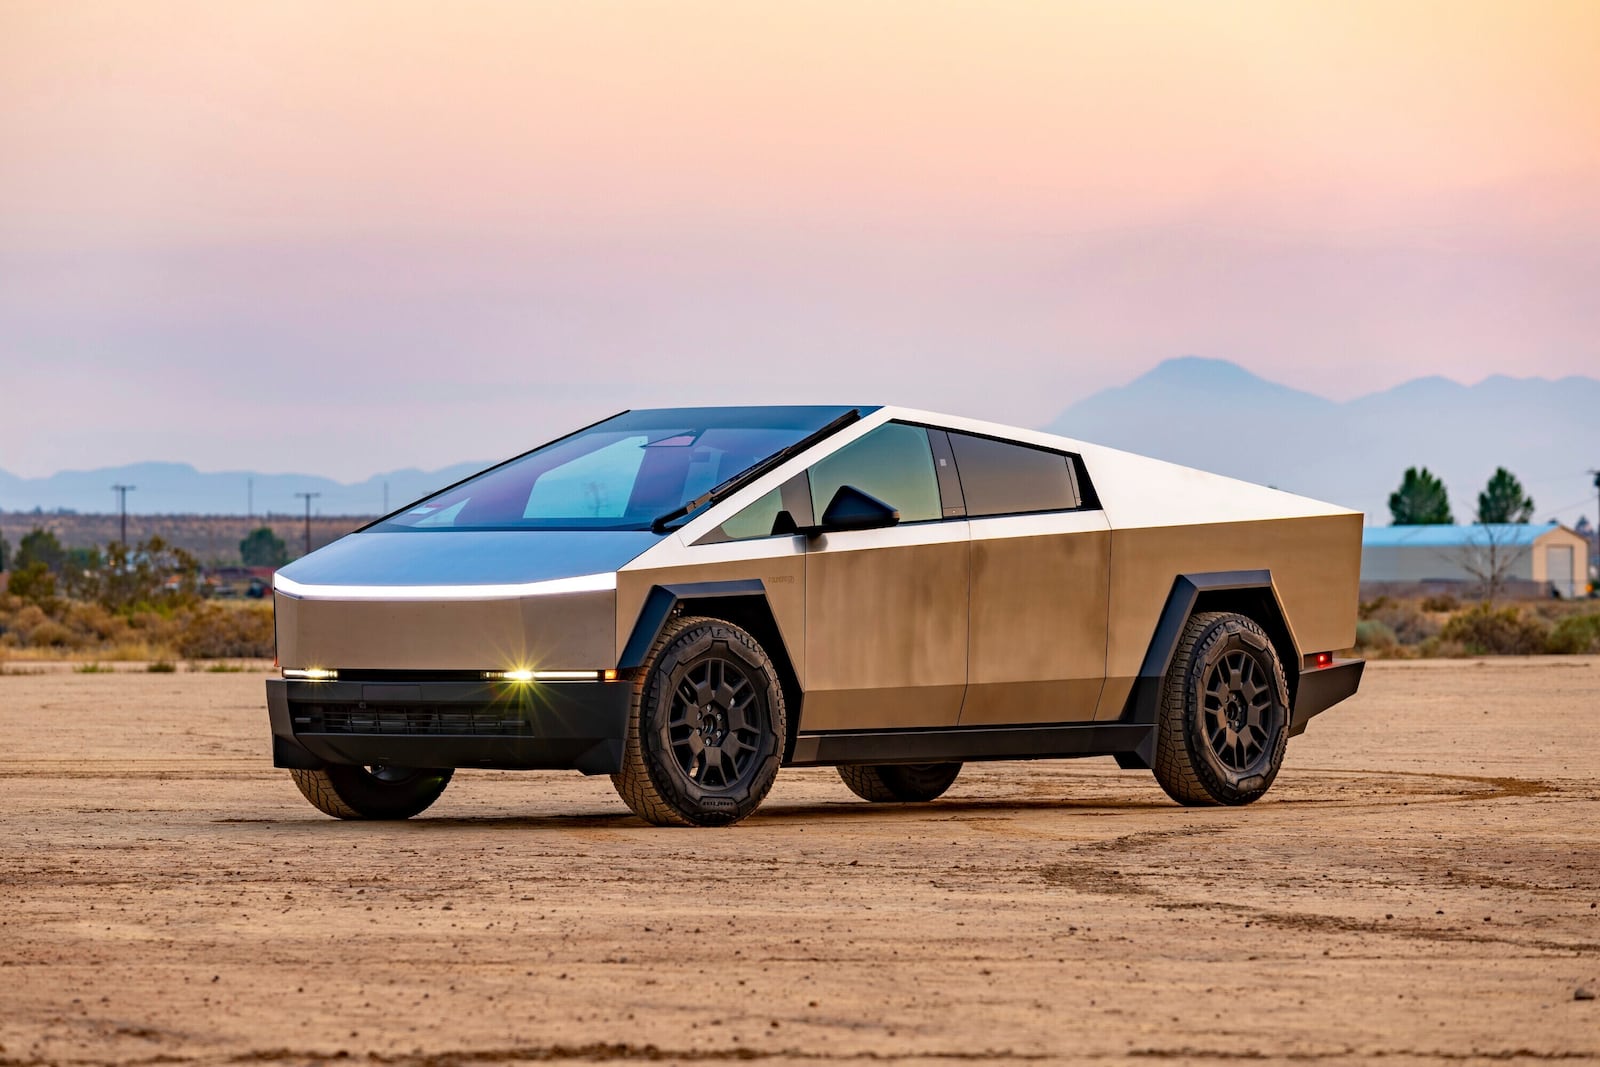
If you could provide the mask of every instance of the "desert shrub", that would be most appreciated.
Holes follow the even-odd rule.
[[[136,639],[154,645],[174,647],[184,629],[187,616],[179,616],[174,613],[165,613],[152,610],[134,612],[129,617],[129,627]]]
[[[1365,652],[1392,650],[1399,642],[1393,629],[1385,623],[1376,619],[1363,619],[1357,622],[1356,633],[1356,648]]]
[[[176,664],[170,661],[162,660],[158,660],[147,665],[146,669],[148,673],[175,673],[177,669]]]
[[[257,606],[224,607],[216,604],[204,604],[189,612],[175,643],[180,655],[188,659],[269,658],[274,654],[273,620],[269,609]]]
[[[87,642],[70,628],[54,619],[47,619],[32,630],[28,642],[35,647],[70,649],[82,648]]]
[[[1425,641],[1418,649],[1419,655],[1424,658],[1456,658],[1465,657],[1477,654],[1458,641],[1441,639],[1438,635]]]
[[[33,632],[49,618],[40,606],[13,600],[11,609],[5,622],[7,640],[14,641],[16,646],[24,647],[30,644]]]
[[[1407,646],[1417,645],[1439,633],[1442,624],[1420,611],[1410,603],[1381,598],[1386,602],[1367,617],[1371,620],[1383,623],[1392,631],[1398,643]]]
[[[1380,612],[1391,606],[1394,602],[1391,597],[1383,594],[1370,601],[1360,602],[1358,606],[1358,618],[1363,619],[1373,618]]]
[[[102,644],[115,643],[126,637],[129,631],[129,626],[126,620],[113,614],[99,604],[75,601],[66,603],[57,614],[59,621],[86,639]]]
[[[1546,637],[1546,651],[1557,654],[1583,654],[1600,652],[1600,613],[1581,615],[1570,615],[1557,622]]]
[[[1514,606],[1498,609],[1488,604],[1480,604],[1451,618],[1438,634],[1442,646],[1439,654],[1449,654],[1441,649],[1453,643],[1470,655],[1527,655],[1544,651],[1547,627],[1541,620],[1527,615]]]
[[[1448,593],[1427,596],[1421,602],[1420,607],[1423,612],[1440,613],[1454,612],[1460,609],[1460,603],[1456,597]]]

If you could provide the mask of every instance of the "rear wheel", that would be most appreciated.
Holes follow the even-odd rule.
[[[1195,614],[1186,626],[1163,684],[1154,770],[1159,784],[1172,798],[1185,805],[1247,804],[1264,795],[1280,769],[1286,746],[1289,715],[1288,689],[1281,661],[1263,628],[1245,616],[1220,611]]]
[[[946,763],[873,765],[841,765],[837,769],[842,780],[858,797],[877,803],[930,801],[942,795],[954,782],[963,766],[960,762]]]
[[[632,811],[657,826],[726,826],[749,816],[766,796],[777,774],[785,733],[786,709],[777,669],[755,638],[733,623],[704,617],[682,617],[670,621],[656,640],[644,670],[635,681],[622,770],[611,777],[615,788]]]
[[[330,765],[318,770],[290,770],[293,780],[306,799],[324,813],[342,819],[397,820],[409,818],[428,808],[442,793],[454,774],[452,769],[426,769],[383,766]]]

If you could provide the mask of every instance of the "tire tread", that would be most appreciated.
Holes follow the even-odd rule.
[[[710,617],[685,615],[668,621],[651,646],[645,658],[645,665],[632,680],[632,705],[625,735],[622,768],[611,776],[614,788],[630,810],[653,825],[679,827],[727,825],[741,820],[757,808],[770,789],[776,771],[756,783],[740,811],[726,815],[719,813],[697,817],[684,809],[688,806],[658,782],[650,767],[650,755],[639,736],[652,686],[669,647],[695,630],[710,626],[714,637],[737,642],[758,653],[770,681],[768,706],[769,724],[777,739],[777,750],[771,758],[780,763],[785,727],[785,706],[775,667],[754,637],[731,622]]]
[[[1193,614],[1183,632],[1162,685],[1156,732],[1156,754],[1152,769],[1159,784],[1172,799],[1186,806],[1232,805],[1250,803],[1266,792],[1281,761],[1288,730],[1282,728],[1274,742],[1278,749],[1265,782],[1260,788],[1241,793],[1219,780],[1194,752],[1195,741],[1190,728],[1189,702],[1192,690],[1198,685],[1197,669],[1205,666],[1214,647],[1233,636],[1247,632],[1266,647],[1277,691],[1287,702],[1287,687],[1282,665],[1264,630],[1252,618],[1227,612],[1215,611]]]

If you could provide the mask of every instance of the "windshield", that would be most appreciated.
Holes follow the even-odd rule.
[[[639,530],[786,447],[797,443],[851,409],[836,407],[759,407],[648,410],[624,413],[503,464],[433,496],[370,528],[381,531],[450,529],[461,530],[546,529]]]

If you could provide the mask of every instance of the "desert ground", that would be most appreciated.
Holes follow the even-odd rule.
[[[1374,663],[1361,695],[1312,722],[1267,798],[1246,809],[1183,809],[1168,802],[1147,772],[1119,772],[1109,760],[969,765],[947,798],[929,805],[875,806],[856,800],[830,770],[785,771],[758,815],[730,830],[656,830],[631,817],[604,780],[568,774],[461,773],[434,809],[408,824],[342,824],[315,812],[268,762],[261,674],[42,673],[0,676],[0,880],[0,1064],[372,1062],[462,1064],[574,1059],[952,1060],[1474,1062],[1600,1059],[1600,987],[1600,658]]]

